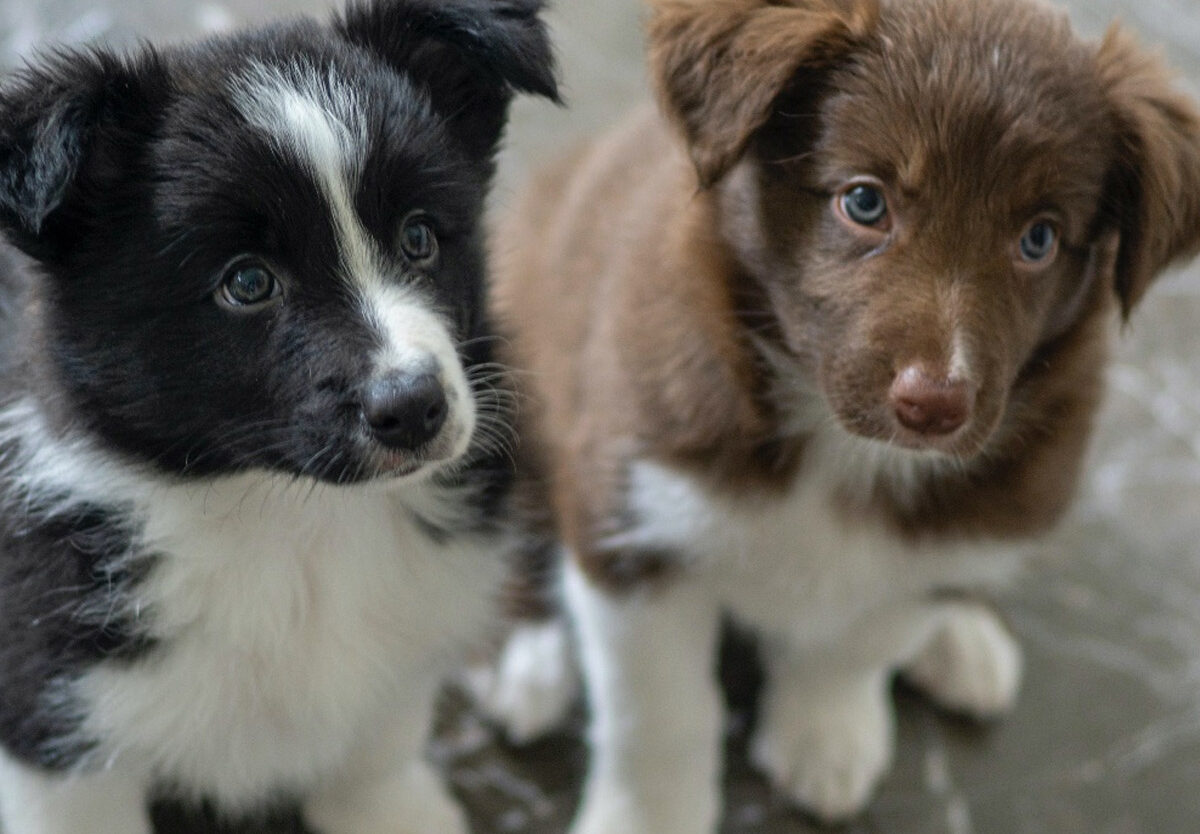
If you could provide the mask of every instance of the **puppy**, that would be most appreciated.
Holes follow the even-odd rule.
[[[22,72],[0,91],[0,223],[14,247],[0,264],[0,702],[0,826],[8,834],[147,834],[147,799],[165,793],[210,800],[229,813],[252,812],[273,801],[302,801],[309,824],[323,834],[466,832],[464,817],[421,758],[438,683],[487,629],[501,580],[502,504],[511,478],[507,397],[497,385],[483,300],[481,214],[509,101],[516,90],[557,95],[539,0],[377,0],[351,6],[330,25],[300,21],[192,45],[119,56],[103,49],[58,53]]]
[[[591,767],[573,834],[696,834],[715,831],[720,817],[722,708],[714,676],[714,645],[724,616],[758,633],[767,675],[751,756],[782,793],[824,821],[840,821],[861,809],[893,757],[890,677],[900,670],[947,708],[987,718],[1012,706],[1021,673],[1021,652],[995,614],[970,595],[1013,574],[1023,544],[1052,527],[1072,498],[1098,403],[1111,325],[1132,310],[1159,270],[1200,243],[1200,119],[1160,66],[1115,28],[1097,45],[1076,39],[1063,15],[1022,0],[657,0],[649,27],[650,59],[662,113],[642,112],[537,181],[497,235],[497,302],[531,392],[527,482],[547,487],[556,533],[568,553],[563,586],[579,642],[591,715]]]

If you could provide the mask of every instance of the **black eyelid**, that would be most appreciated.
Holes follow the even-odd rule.
[[[280,273],[266,257],[246,252],[230,258],[221,269],[219,274],[222,281],[237,269],[249,266],[260,266],[275,275]]]
[[[415,209],[405,214],[402,219],[400,225],[403,228],[414,222],[421,222],[429,226],[435,233],[440,231],[440,226],[435,216],[423,209]]]

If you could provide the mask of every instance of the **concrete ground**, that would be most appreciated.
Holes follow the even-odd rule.
[[[1028,650],[1028,681],[1015,715],[993,727],[974,727],[944,717],[902,691],[898,764],[865,816],[843,830],[858,834],[1190,834],[1200,832],[1200,395],[1200,365],[1193,358],[1200,343],[1200,268],[1174,275],[1155,288],[1122,338],[1083,496],[1072,516],[1042,548],[1043,558],[1001,603]],[[545,161],[572,139],[602,127],[643,97],[638,7],[632,0],[557,0],[553,16],[571,110],[523,101],[516,108],[496,202],[502,206],[533,161]],[[510,749],[451,695],[433,753],[472,812],[479,832],[564,832],[585,761],[577,726],[526,750]],[[173,38],[296,12],[324,12],[330,0],[0,0],[0,62],[11,64],[43,42]],[[1068,3],[1081,30],[1096,35],[1115,16],[1165,49],[1193,90],[1200,88],[1200,4],[1192,0],[1072,0]],[[745,711],[731,730],[727,834],[798,834],[817,830],[771,795],[743,762]],[[279,833],[301,831],[288,815],[238,828],[221,828],[204,814],[164,807],[159,813],[162,834]],[[744,657],[733,677],[745,681]]]

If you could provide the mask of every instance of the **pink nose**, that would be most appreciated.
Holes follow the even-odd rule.
[[[913,431],[924,435],[941,436],[951,434],[965,424],[970,417],[973,405],[974,393],[970,384],[960,379],[931,377],[920,365],[913,365],[906,368],[897,375],[890,389],[890,403],[900,424]]]

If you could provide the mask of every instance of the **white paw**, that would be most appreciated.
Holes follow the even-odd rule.
[[[655,785],[639,784],[633,791],[613,780],[591,780],[585,787],[582,803],[570,830],[570,834],[714,834],[720,814],[718,792],[714,786],[698,787],[694,790],[680,790],[680,786],[687,781],[686,763],[680,763],[681,770],[671,774],[664,772],[662,790],[657,790]]]
[[[906,678],[945,708],[981,719],[997,717],[1009,711],[1016,701],[1023,670],[1023,659],[1020,647],[996,614],[982,605],[960,605],[950,610],[944,623],[918,657],[904,671]]]
[[[879,781],[891,764],[894,751],[894,715],[888,696],[885,676],[875,675],[869,682],[860,681],[844,686],[826,685],[812,689],[791,684],[782,692],[776,682],[770,682],[759,726],[751,745],[750,753],[753,763],[767,775],[776,788],[825,823],[841,822],[860,812],[869,801]]]
[[[32,832],[39,834],[150,834],[151,825],[145,806],[145,781],[136,775],[115,770],[69,776],[53,775],[31,768],[0,750],[0,830],[17,834]]]
[[[305,805],[305,819],[319,834],[468,834],[469,830],[464,813],[447,792],[437,774],[423,763],[417,763],[392,777],[348,792],[328,793],[312,799]]]
[[[465,683],[483,713],[502,727],[509,740],[517,744],[529,743],[550,732],[564,720],[579,692],[579,681],[566,624],[558,619],[543,623],[522,625],[513,632],[495,666],[479,667],[467,672]]]
[[[606,796],[602,797],[585,798],[570,829],[570,834],[615,834],[619,831],[623,834],[656,834],[649,827],[644,817],[627,797]]]

